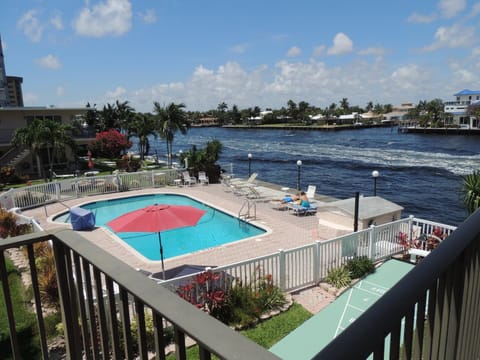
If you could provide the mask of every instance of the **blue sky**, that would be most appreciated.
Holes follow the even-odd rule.
[[[136,111],[150,112],[154,101],[164,104],[183,102],[189,111],[214,109],[222,102],[242,108],[258,106],[262,109],[286,107],[288,101],[305,101],[322,109],[347,97],[350,104],[365,107],[368,102],[393,105],[432,99],[453,100],[453,94],[463,89],[480,90],[480,40],[479,35],[480,1],[455,0],[389,1],[381,0],[349,1],[315,0],[303,1],[161,0],[2,0],[0,7],[0,35],[3,43],[7,75],[22,76],[25,106],[45,106],[70,107],[83,106],[88,102],[99,105],[127,100]]]

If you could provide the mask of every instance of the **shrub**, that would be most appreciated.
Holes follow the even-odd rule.
[[[254,284],[255,290],[255,301],[256,305],[260,308],[262,313],[278,308],[282,306],[286,303],[285,295],[283,291],[279,288],[273,284],[273,278],[271,274],[263,276],[259,276],[256,283]]]
[[[0,183],[7,184],[17,184],[22,182],[22,180],[19,176],[15,174],[15,168],[11,166],[4,166],[0,168]]]
[[[326,278],[326,282],[331,285],[336,287],[337,288],[341,288],[350,285],[352,279],[349,271],[347,267],[346,266],[342,266],[338,268],[334,268],[329,270]]]
[[[221,272],[216,273],[208,271],[196,276],[194,281],[181,286],[177,289],[177,293],[184,299],[223,322],[230,325],[237,325],[244,327],[251,325],[257,322],[261,315],[273,310],[278,309],[286,303],[285,294],[273,283],[273,279],[271,275],[262,275],[257,273],[253,274],[251,282],[246,284],[239,280],[231,281],[231,279],[225,279],[225,273]]]
[[[58,335],[57,326],[58,324],[62,323],[61,313],[59,312],[54,312],[54,313],[47,315],[44,319],[45,325],[45,329],[47,336],[48,339],[56,337]]]
[[[375,272],[375,266],[372,260],[365,256],[357,257],[352,259],[348,262],[346,266],[350,273],[352,279],[359,278],[367,274]]]
[[[195,276],[194,281],[178,287],[177,292],[181,297],[197,307],[223,322],[227,321],[229,312],[229,306],[226,293],[220,284],[224,283],[223,277],[225,273],[219,272],[206,271]]]
[[[155,348],[155,331],[153,323],[153,318],[151,312],[145,310],[145,325],[146,335],[147,349],[152,352]],[[134,348],[134,352],[138,353],[138,325],[135,319],[131,323],[130,332]],[[165,347],[173,342],[174,332],[172,325],[168,327],[164,328],[163,337]],[[120,321],[118,324],[120,328],[122,325]]]
[[[138,171],[141,167],[141,160],[137,159],[133,159],[123,158],[125,159],[117,160],[116,163],[117,169],[123,171],[130,172],[134,172]]]
[[[127,137],[116,130],[112,129],[104,132],[97,133],[95,140],[91,142],[88,146],[89,150],[93,153],[98,157],[106,157],[110,159],[118,158],[121,154],[123,152],[129,149],[132,145],[131,141],[128,141]]]
[[[59,295],[57,279],[56,274],[54,254],[52,249],[49,249],[43,256],[36,258],[36,263],[38,271],[38,281],[41,299],[51,306],[59,307]]]
[[[0,208],[0,237],[5,238],[11,236],[16,236],[32,232],[32,228],[30,224],[16,224],[17,218],[16,214],[8,211],[6,209]]]

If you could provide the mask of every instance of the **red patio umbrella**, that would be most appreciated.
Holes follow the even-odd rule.
[[[107,225],[117,232],[157,232],[159,240],[161,263],[162,261],[162,273],[165,274],[163,256],[163,248],[160,234],[162,231],[196,225],[200,219],[207,211],[190,206],[162,204],[154,204],[122,215],[107,223]]]

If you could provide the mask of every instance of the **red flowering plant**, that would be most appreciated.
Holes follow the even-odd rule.
[[[224,276],[225,272],[214,272],[209,270],[196,275],[193,281],[179,286],[177,289],[177,293],[184,299],[200,309],[208,313],[221,321],[227,320],[229,309],[229,305],[227,295],[225,289],[228,285],[225,281]]]
[[[258,267],[251,277],[251,281],[244,284],[241,280],[230,277],[224,272],[217,272],[207,271],[196,275],[192,281],[181,285],[177,289],[177,293],[184,299],[203,311],[207,312],[219,320],[227,324],[233,324],[242,328],[248,326],[257,322],[260,316],[272,310],[277,309],[284,305],[286,301],[285,295],[282,290],[275,285],[271,274],[262,275]]]
[[[114,129],[110,129],[110,130],[98,133],[95,140],[89,143],[88,147],[91,152],[95,154],[99,157],[104,157],[112,159],[119,158],[122,153],[127,150],[132,146],[132,142],[128,140],[126,136]]]
[[[432,232],[429,234],[422,234],[415,238],[409,239],[408,235],[404,232],[400,232],[397,237],[400,245],[402,245],[405,251],[408,252],[408,250],[414,248],[414,249],[431,250],[435,249],[439,244],[446,236],[443,229],[437,226],[433,228]]]

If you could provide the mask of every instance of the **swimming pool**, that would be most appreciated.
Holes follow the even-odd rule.
[[[161,235],[164,259],[170,258],[217,246],[263,234],[265,230],[239,219],[187,196],[174,194],[152,194],[150,195],[142,195],[92,202],[81,206],[81,208],[89,210],[95,214],[96,226],[102,226],[113,232],[107,223],[121,215],[154,204],[164,204],[193,206],[206,212],[195,226],[163,231]],[[158,237],[157,233],[132,232],[124,233],[118,232],[117,236],[141,255],[150,260],[160,260],[160,253]],[[54,222],[70,223],[70,214],[67,212],[54,218]]]

